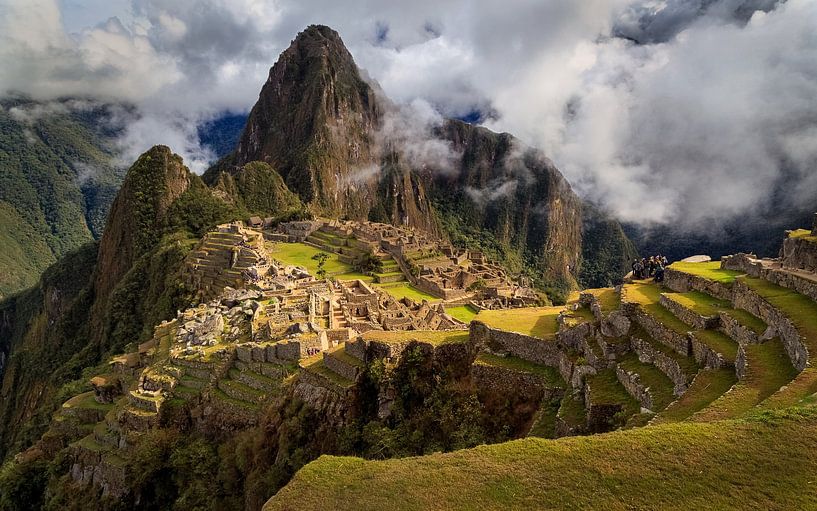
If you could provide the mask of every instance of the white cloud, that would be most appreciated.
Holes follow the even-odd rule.
[[[428,105],[446,115],[464,115],[475,110],[490,114],[487,126],[516,134],[526,143],[544,149],[579,192],[608,206],[623,219],[646,223],[679,222],[695,227],[762,207],[774,190],[784,190],[792,203],[807,204],[817,196],[814,167],[817,136],[817,4],[812,0],[585,0],[444,1],[391,2],[308,0],[199,0],[194,5],[168,0],[131,0],[125,17],[65,33],[57,0],[0,0],[0,91],[18,90],[41,99],[81,95],[135,103],[139,114],[123,136],[124,158],[129,159],[154,143],[167,143],[199,171],[211,156],[197,144],[194,125],[224,110],[245,111],[254,103],[271,65],[300,29],[311,23],[324,23],[338,30],[357,61],[400,105],[384,128],[404,140],[404,155],[417,165],[445,167],[452,154],[446,144],[434,143],[427,133],[441,119]]]

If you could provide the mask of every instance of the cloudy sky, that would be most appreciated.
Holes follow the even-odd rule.
[[[194,126],[225,111],[245,112],[253,105],[270,67],[300,29],[312,23],[328,24],[339,32],[358,62],[397,103],[426,103],[445,116],[478,117],[490,129],[510,132],[547,153],[581,195],[605,205],[623,220],[648,223],[680,222],[693,229],[719,218],[732,218],[766,206],[773,189],[786,194],[793,205],[817,208],[817,0],[446,0],[385,1],[378,0],[0,0],[0,94],[18,91],[45,101],[60,96],[83,96],[138,105],[139,119],[130,123],[122,141],[125,158],[132,158],[154,143],[165,143],[183,155],[192,168],[202,171],[211,156],[197,144]]]

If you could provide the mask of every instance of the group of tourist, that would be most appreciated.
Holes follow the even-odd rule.
[[[647,258],[635,259],[632,264],[632,270],[633,278],[639,280],[653,278],[655,282],[662,282],[664,279],[664,275],[665,269],[668,264],[668,260],[665,256],[657,255]]]
[[[316,355],[322,351],[320,348],[314,347],[308,347],[307,350],[307,356],[312,356]]]

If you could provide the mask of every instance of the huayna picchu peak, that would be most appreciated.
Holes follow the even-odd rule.
[[[778,258],[737,251],[719,258],[691,253],[681,260],[639,255],[621,225],[602,204],[580,198],[548,155],[512,136],[392,100],[356,63],[337,31],[315,24],[300,32],[274,63],[232,151],[215,162],[184,158],[167,145],[155,145],[135,159],[124,175],[101,230],[98,203],[93,216],[94,235],[50,254],[56,259],[35,285],[0,300],[0,509],[164,509],[247,510],[339,509],[817,509],[817,370],[817,225],[781,232]],[[174,28],[161,44],[184,44],[196,27],[162,11],[161,23]],[[9,123],[1,110],[0,123],[19,138],[36,125]],[[86,148],[73,154],[100,163],[111,155]],[[29,198],[25,193],[11,197],[16,216]],[[438,25],[427,21],[421,37],[437,38]],[[389,42],[389,27],[378,25],[377,44]],[[45,175],[33,168],[26,178],[30,185]],[[62,117],[63,126],[85,126],[84,121]],[[55,241],[41,232],[45,222],[32,243]],[[98,177],[106,187],[112,182],[106,167]],[[46,139],[49,124],[42,123],[36,136]],[[80,159],[62,169],[84,168]],[[73,106],[93,113],[99,106]]]

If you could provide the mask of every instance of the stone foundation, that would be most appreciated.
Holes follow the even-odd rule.
[[[675,270],[671,268],[667,268],[665,272],[665,285],[674,291],[679,292],[686,292],[696,290],[717,298],[731,301],[733,293],[731,288],[721,283],[709,280],[698,276],[692,275]]]

